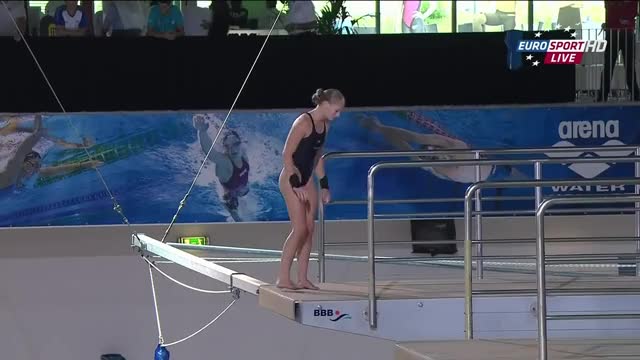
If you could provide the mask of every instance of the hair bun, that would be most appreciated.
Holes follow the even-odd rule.
[[[322,103],[323,101],[324,94],[324,90],[322,88],[318,88],[314,94],[312,96],[312,102],[314,105],[318,105]]]
[[[319,105],[325,101],[334,103],[332,102],[340,101],[344,102],[344,97],[340,91],[336,89],[331,88],[327,89],[318,88],[312,96],[312,101],[315,105]]]

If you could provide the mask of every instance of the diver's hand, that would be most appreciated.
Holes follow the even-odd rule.
[[[203,116],[199,115],[195,115],[193,119],[193,125],[196,130],[201,131],[205,131],[208,129],[209,125],[205,120]]]
[[[293,190],[296,195],[301,202],[307,202],[309,201],[309,197],[308,193],[304,187],[295,188],[294,186]]]
[[[327,189],[321,189],[321,196],[323,204],[325,204],[325,205],[329,203],[331,199],[330,191]]]
[[[287,175],[289,177],[293,175],[297,176],[300,181],[302,181],[302,178],[301,173],[297,167],[293,165],[285,165],[285,172]]]

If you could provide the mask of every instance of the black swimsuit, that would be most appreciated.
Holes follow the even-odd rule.
[[[310,118],[312,126],[312,131],[310,135],[302,139],[301,140],[293,154],[293,160],[294,164],[301,174],[300,186],[304,186],[312,176],[316,163],[318,151],[321,149],[325,142],[326,130],[326,125],[323,133],[317,133],[313,119],[310,113],[306,113]]]

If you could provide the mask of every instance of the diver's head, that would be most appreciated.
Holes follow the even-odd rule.
[[[342,93],[336,89],[326,89],[324,90],[320,88],[312,96],[312,101],[320,111],[321,116],[330,121],[335,119],[340,116],[341,111],[345,108],[345,99]]]
[[[25,177],[29,177],[33,175],[39,171],[43,162],[39,153],[35,151],[32,151],[26,155],[23,161],[22,168],[22,172]]]
[[[223,145],[225,149],[226,153],[232,156],[238,156],[241,152],[241,148],[242,142],[237,132],[233,130],[229,130],[224,136],[222,140]]]

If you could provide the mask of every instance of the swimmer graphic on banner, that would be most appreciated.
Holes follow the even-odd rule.
[[[242,145],[242,140],[238,132],[231,130],[226,130],[221,138],[222,150],[212,149],[207,159],[215,165],[215,174],[224,192],[222,196],[222,200],[226,209],[235,222],[243,221],[238,211],[239,205],[239,198],[243,197],[248,194],[249,190],[248,182],[250,169],[251,169],[247,155]],[[210,116],[198,114],[193,117],[193,126],[198,132],[199,143],[205,156],[213,144],[213,140],[208,132],[209,127],[214,118]]]
[[[416,150],[416,148],[426,150],[444,150],[467,149],[472,148],[467,143],[448,134],[439,128],[433,121],[418,114],[409,112],[410,117],[417,117],[416,121],[429,124],[423,126],[430,126],[436,133],[428,134],[412,131],[397,127],[383,125],[375,116],[361,116],[360,125],[372,132],[381,134],[385,140],[397,150]],[[459,183],[467,184],[476,182],[476,166],[435,166],[423,168],[439,178]],[[480,181],[493,180],[508,180],[525,179],[526,175],[511,166],[499,165],[480,165]],[[475,154],[460,154],[422,156],[411,159],[415,161],[446,160],[470,160],[475,159]]]
[[[33,119],[33,126],[29,128],[24,126],[25,118],[13,117],[3,122],[3,126],[0,130],[0,190],[14,188],[32,188],[40,176],[58,176],[70,173],[77,170],[89,168],[102,165],[101,161],[89,161],[78,163],[49,166],[43,167],[43,160],[49,151],[56,146],[63,148],[80,148],[93,145],[89,139],[84,139],[84,144],[72,143],[48,134],[44,126],[41,115],[35,115]]]

